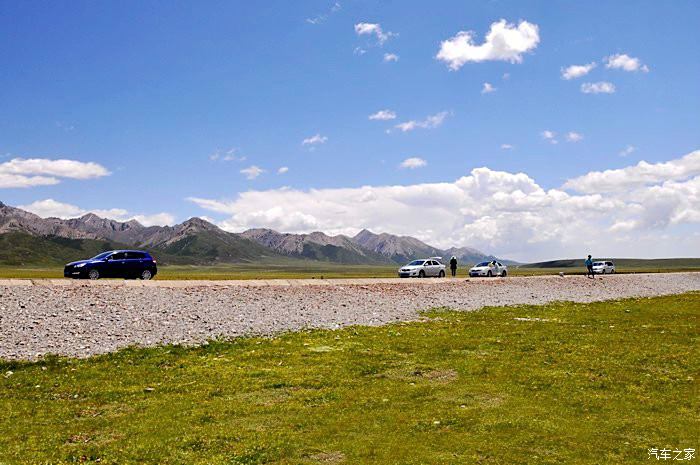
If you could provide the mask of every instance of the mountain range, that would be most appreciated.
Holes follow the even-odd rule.
[[[472,248],[452,248],[444,250],[429,245],[415,238],[384,233],[376,234],[366,229],[351,237],[343,235],[330,236],[322,232],[303,234],[280,233],[271,229],[251,229],[241,233],[230,233],[205,220],[195,217],[174,226],[145,226],[134,220],[124,222],[103,218],[91,213],[73,219],[43,218],[24,210],[0,203],[0,265],[60,264],[107,249],[124,248],[139,248],[148,250],[156,255],[161,263],[185,264],[239,263],[263,261],[273,262],[294,259],[351,264],[378,265],[392,265],[403,264],[413,259],[434,256],[457,257],[460,263],[470,263],[497,258]]]

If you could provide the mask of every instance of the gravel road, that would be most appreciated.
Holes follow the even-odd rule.
[[[33,359],[49,353],[81,357],[113,351],[133,344],[147,346],[170,343],[195,344],[220,336],[227,337],[256,334],[273,334],[277,332],[307,328],[337,328],[349,325],[374,325],[419,319],[418,312],[438,305],[463,310],[473,310],[489,305],[538,304],[560,300],[586,302],[621,298],[673,294],[700,289],[700,273],[612,275],[591,280],[581,276],[510,277],[503,279],[406,280],[401,282],[373,282],[369,280],[346,280],[318,285],[261,285],[264,283],[204,285],[195,281],[161,286],[108,285],[90,282],[74,282],[27,285],[0,283],[0,357],[7,359]]]

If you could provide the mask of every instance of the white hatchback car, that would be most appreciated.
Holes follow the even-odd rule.
[[[469,270],[469,276],[472,277],[487,276],[485,277],[499,276],[503,277],[507,276],[507,266],[500,263],[494,260],[480,263],[476,265]]]
[[[440,262],[441,257],[432,257],[428,259],[415,260],[402,267],[398,271],[398,276],[402,278],[411,277],[417,277],[421,278],[428,277],[445,277],[445,265]]]
[[[595,261],[592,266],[594,273],[599,274],[611,274],[615,273],[615,264],[611,261]]]

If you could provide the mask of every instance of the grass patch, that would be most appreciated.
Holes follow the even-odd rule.
[[[159,265],[157,280],[233,280],[256,279],[289,279],[380,278],[396,278],[399,266],[350,265],[314,262],[298,262],[291,264],[256,263],[248,264],[225,264],[213,266],[189,265]],[[34,279],[63,277],[63,268],[47,266],[7,267],[0,266],[0,278],[17,278]],[[585,269],[573,267],[565,268],[518,268],[513,266],[508,269],[509,276],[524,276],[555,275],[562,272],[568,275],[585,275]],[[631,266],[629,267],[618,267],[617,274],[633,273],[658,273],[700,271],[700,267],[643,267]],[[459,271],[458,277],[466,278],[466,270],[463,266]]]
[[[198,348],[167,347],[127,350],[83,360],[51,358],[35,363],[3,363],[0,370],[0,463],[28,463],[291,464],[444,464],[467,463],[524,464],[646,463],[648,447],[698,448],[700,400],[698,394],[700,292],[675,296],[586,304],[559,303],[542,306],[499,307],[466,314],[439,309],[426,313],[426,321],[377,327],[356,327],[335,331],[294,332],[274,338],[245,338],[227,342],[215,341]]]

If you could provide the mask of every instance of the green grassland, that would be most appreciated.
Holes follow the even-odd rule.
[[[558,303],[542,306],[501,307],[466,313],[435,309],[422,321],[384,326],[296,332],[273,338],[242,338],[227,342],[217,340],[199,348],[168,347],[127,350],[82,360],[51,358],[33,363],[3,363],[0,371],[0,463],[201,464],[558,464],[647,463],[647,448],[698,448],[700,429],[698,382],[700,378],[700,293],[586,304]]]
[[[222,264],[213,266],[191,265],[159,265],[159,271],[156,280],[213,280],[236,279],[291,279],[304,278],[308,279],[359,278],[379,278],[396,277],[399,266],[353,265],[327,263],[312,261],[289,260],[281,263]],[[63,268],[55,266],[0,266],[0,278],[21,278],[34,279],[63,277]],[[510,276],[531,276],[556,274],[562,272],[568,275],[584,274],[586,269],[577,267],[555,268],[536,268],[511,266],[508,270]],[[691,263],[687,266],[639,266],[617,267],[617,273],[642,273],[700,271],[700,266],[695,266]],[[467,274],[466,267],[462,266],[458,272],[458,277],[465,278]]]
[[[227,242],[219,237],[209,234],[201,234],[177,242],[164,249],[152,251],[159,261],[159,272],[157,279],[261,279],[395,277],[400,264],[382,264],[378,255],[367,257],[365,263],[357,263],[357,258],[334,246],[312,247],[304,252],[306,258],[294,258],[275,254],[269,255],[270,251],[257,244],[237,238],[232,238]],[[63,264],[82,258],[91,257],[104,250],[132,247],[112,242],[84,239],[68,239],[57,237],[37,237],[22,233],[0,234],[0,278],[61,278],[63,274]],[[695,258],[645,260],[631,259],[616,259],[617,272],[641,272],[700,271],[700,258]],[[583,260],[571,259],[509,266],[509,274],[519,276],[565,273],[570,274],[584,274]],[[461,263],[458,274],[464,278],[468,266],[473,264]]]

